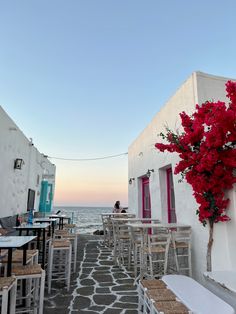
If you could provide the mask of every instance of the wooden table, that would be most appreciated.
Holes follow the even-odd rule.
[[[126,223],[126,222],[135,223],[147,223],[149,222],[160,223],[160,220],[159,219],[151,218],[141,218],[129,217],[131,218],[123,217],[125,218],[119,217],[111,217],[111,220],[118,221],[122,222],[122,221]]]
[[[130,217],[135,217],[136,215],[132,213],[102,213],[101,215],[102,217],[109,216],[110,218],[113,217],[119,217],[120,215],[121,219],[123,217],[129,218],[128,217],[132,218]]]
[[[11,276],[12,268],[12,253],[13,249],[22,248],[23,248],[23,259],[22,264],[25,265],[26,265],[26,252],[28,247],[28,243],[35,239],[37,237],[35,236],[1,236],[0,239],[0,249],[7,249],[8,251],[8,257],[7,272],[7,276]]]
[[[49,229],[49,236],[52,236],[53,238],[56,222],[57,222],[57,218],[50,218],[44,217],[46,218],[35,218],[33,219],[33,223],[48,223],[50,224]],[[52,228],[52,234],[51,231],[51,226]]]
[[[19,231],[19,232],[20,237],[22,235],[22,231],[26,231],[26,235],[29,235],[29,232],[32,231],[37,233],[37,248],[40,252],[40,240],[41,232],[43,232],[42,247],[42,262],[41,266],[44,270],[45,269],[46,245],[46,229],[51,225],[48,223],[35,223],[31,224],[23,224],[14,228]]]
[[[64,221],[64,220],[68,220],[68,222],[69,222],[71,218],[65,215],[61,214],[51,214],[47,217],[52,218],[60,219],[59,220],[59,229],[63,229]]]

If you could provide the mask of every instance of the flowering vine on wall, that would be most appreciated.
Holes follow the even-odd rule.
[[[183,133],[174,132],[166,127],[166,134],[162,133],[160,135],[168,144],[156,143],[155,147],[162,152],[166,151],[179,153],[180,160],[175,168],[175,174],[181,174],[181,181],[184,179],[193,187],[193,194],[199,206],[196,212],[200,221],[204,226],[209,224],[209,237],[207,253],[207,270],[211,272],[211,253],[213,241],[213,229],[214,223],[228,221],[227,208],[230,199],[225,199],[225,190],[231,189],[236,180],[233,171],[236,167],[236,82],[228,81],[226,85],[227,96],[230,100],[228,105],[220,101],[215,102],[207,101],[200,106],[196,104],[196,111],[190,116],[183,112],[180,115],[183,129]]]

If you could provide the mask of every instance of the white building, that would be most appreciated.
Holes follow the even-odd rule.
[[[42,209],[48,211],[52,203],[55,181],[55,173],[56,169],[54,165],[49,161],[45,155],[40,153],[34,146],[31,140],[27,139],[26,137],[19,128],[0,106],[0,172],[1,176],[0,183],[0,217],[10,216],[16,214],[25,213],[29,209],[33,208],[39,210],[39,203]]]
[[[193,273],[193,277],[199,281],[204,283],[203,274],[206,270],[206,254],[208,238],[208,227],[203,227],[198,220],[196,213],[198,206],[192,194],[193,192],[191,186],[185,182],[179,183],[180,177],[172,174],[176,164],[179,160],[177,154],[168,152],[162,153],[155,149],[154,144],[163,140],[157,135],[165,131],[166,124],[172,130],[178,129],[180,125],[180,119],[179,114],[183,111],[189,114],[193,113],[196,103],[200,104],[208,100],[220,100],[228,103],[225,90],[225,83],[230,79],[210,75],[199,72],[194,72],[183,84],[156,115],[150,123],[130,146],[128,151],[129,165],[129,205],[130,211],[134,211],[140,218],[144,216],[161,219],[164,223],[174,219],[176,214],[177,222],[188,224],[192,226],[193,237],[192,241]],[[213,271],[230,271],[230,275],[235,270],[236,264],[236,198],[235,189],[227,193],[231,200],[228,214],[231,218],[230,222],[216,224],[214,232],[214,241],[212,255],[212,267]],[[232,281],[229,285],[236,293],[236,279],[234,279],[234,288],[231,287]],[[150,177],[146,176],[149,170]]]

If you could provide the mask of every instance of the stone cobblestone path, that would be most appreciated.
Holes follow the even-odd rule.
[[[112,253],[111,249],[103,245],[102,236],[80,235],[78,239],[78,254],[77,271],[72,276],[71,290],[67,292],[63,284],[52,282],[53,291],[50,295],[45,294],[44,314],[64,313],[79,314],[93,314],[97,313],[108,314],[138,314],[138,298],[137,287],[134,283],[133,274],[124,267],[115,266],[112,257]]]

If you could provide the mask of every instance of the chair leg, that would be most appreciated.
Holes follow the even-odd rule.
[[[188,262],[189,272],[189,276],[192,277],[192,268],[191,253],[191,247],[189,244],[188,251]]]
[[[43,309],[44,297],[45,281],[45,272],[43,269],[41,280],[40,290],[39,305],[39,314],[43,314]]]
[[[50,245],[49,251],[48,266],[48,276],[47,280],[48,284],[48,292],[50,295],[51,291],[51,281],[52,275],[53,259],[53,249]]]
[[[77,234],[74,241],[74,274],[76,272],[76,268],[77,256]]]
[[[68,252],[68,266],[67,281],[67,290],[68,292],[70,288],[70,284],[71,268],[71,260],[72,250],[70,245],[70,248]]]
[[[10,312],[8,313],[12,314],[15,314],[16,302],[16,294],[17,286],[15,281],[11,289],[10,294],[10,301],[11,299],[10,306]]]
[[[8,289],[3,289],[2,296],[2,307],[1,314],[5,314],[7,313],[8,305]]]
[[[33,295],[35,302],[39,303],[39,294],[40,280],[39,278],[35,278],[34,281],[35,281],[34,284],[34,293]],[[38,312],[38,310],[35,306],[34,310],[34,314],[37,314]]]
[[[137,246],[138,245],[134,244],[134,255],[133,253],[134,261],[134,275],[136,279],[137,276]]]

